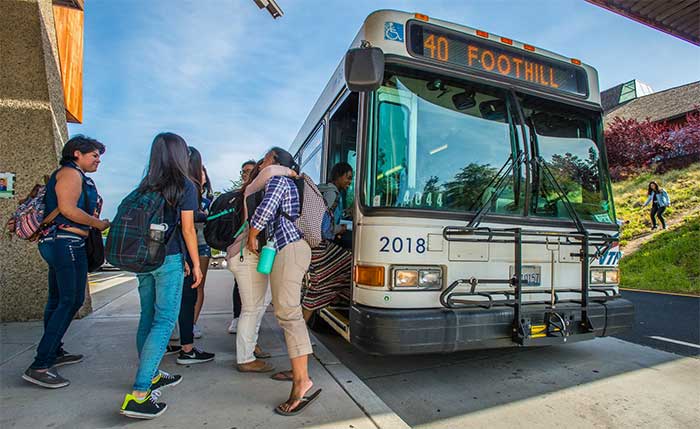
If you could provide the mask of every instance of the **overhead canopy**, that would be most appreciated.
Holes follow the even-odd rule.
[[[585,0],[594,4],[626,17],[694,44],[700,46],[700,0]]]

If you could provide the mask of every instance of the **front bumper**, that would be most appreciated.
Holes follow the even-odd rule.
[[[350,342],[368,354],[389,355],[453,352],[463,350],[518,346],[513,340],[514,314],[512,307],[453,309],[442,308],[436,309],[386,309],[369,307],[356,304],[352,306],[350,314]],[[629,328],[634,324],[634,305],[629,301],[618,298],[601,303],[589,303],[588,314],[595,336],[610,336]],[[564,314],[575,322],[581,322],[581,308],[574,304],[557,305],[557,311]],[[534,323],[540,323],[546,311],[544,307],[532,306],[521,316]],[[569,342],[577,342],[577,335],[569,336]],[[590,336],[581,335],[579,339],[586,339]]]

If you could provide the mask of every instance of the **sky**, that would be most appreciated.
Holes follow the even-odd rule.
[[[192,146],[200,149],[215,190],[221,190],[238,178],[241,163],[250,158],[260,158],[272,145],[288,148],[367,15],[377,9],[394,9],[422,13],[428,16],[470,26],[579,59],[597,68],[602,89],[637,78],[658,91],[696,81],[700,75],[700,48],[580,0],[533,0],[529,1],[481,0],[442,1],[312,0],[277,0],[285,15],[274,21],[267,11],[258,9],[252,0],[90,0],[85,2],[83,101],[83,124],[69,124],[69,134],[86,134],[103,142],[108,147],[99,170],[93,176],[105,201],[103,216],[112,218],[121,199],[138,184],[143,175],[153,137],[162,130],[178,133]]]

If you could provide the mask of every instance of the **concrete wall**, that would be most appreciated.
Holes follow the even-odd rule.
[[[16,207],[18,199],[24,197],[36,183],[40,183],[44,175],[49,174],[56,168],[61,148],[68,136],[63,91],[58,56],[51,0],[3,0],[0,4],[0,172],[12,172],[16,174],[15,199],[0,199],[0,222],[3,226]],[[37,319],[42,317],[47,295],[47,265],[39,255],[36,243],[29,243],[3,234],[0,238],[0,320],[5,321]],[[89,293],[86,307],[81,312],[89,311]]]

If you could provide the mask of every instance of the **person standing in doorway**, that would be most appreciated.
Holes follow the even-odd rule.
[[[83,304],[87,281],[88,264],[85,243],[90,227],[103,231],[109,227],[109,221],[98,218],[102,203],[94,182],[85,174],[96,172],[106,148],[101,142],[78,134],[66,142],[63,148],[60,166],[51,176],[46,186],[45,203],[45,214],[58,209],[59,213],[50,226],[42,231],[38,246],[40,254],[49,266],[48,283],[48,299],[44,313],[44,333],[38,345],[34,361],[22,376],[24,380],[44,388],[58,388],[68,386],[70,382],[58,374],[56,367],[82,362],[83,355],[69,353],[63,349],[62,339],[76,313]]]

